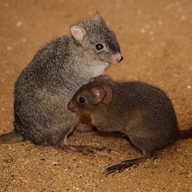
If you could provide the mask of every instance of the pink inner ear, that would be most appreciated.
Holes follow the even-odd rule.
[[[76,40],[80,42],[81,42],[86,34],[86,32],[84,28],[80,26],[76,25],[72,25],[70,29],[71,31],[71,33]]]
[[[93,88],[92,91],[92,92],[95,97],[97,101],[98,102],[99,102],[104,98],[105,94],[105,89],[104,91],[103,87],[97,86]]]

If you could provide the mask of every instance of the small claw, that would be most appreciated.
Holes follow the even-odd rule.
[[[104,172],[104,176],[106,176],[112,173],[114,173],[119,170],[118,166],[120,165],[118,164],[107,168]]]
[[[86,154],[91,155],[91,156],[96,154],[102,156],[110,156],[111,149],[110,151],[110,149],[106,149],[104,146],[104,148],[100,148],[90,147],[91,148],[87,148],[84,152],[83,150],[83,154]]]
[[[115,173],[117,170],[120,174],[122,172],[128,167],[125,163],[121,162],[121,163],[108,167],[104,172],[105,177],[106,176],[112,173]]]
[[[96,154],[103,156],[109,156],[111,151],[110,149],[106,149],[105,147],[101,148],[88,146],[78,145],[80,146],[76,145],[66,145],[62,143],[60,143],[56,145],[55,144],[55,148],[61,149],[65,151],[66,152],[76,152],[81,153],[86,155],[90,155],[92,156]]]
[[[95,149],[95,153],[101,156],[110,156],[111,150],[112,149],[108,149],[104,147],[102,148],[97,148]]]
[[[88,155],[93,156],[97,153],[96,152],[93,148],[89,147],[91,148],[85,148],[82,152],[83,155]]]

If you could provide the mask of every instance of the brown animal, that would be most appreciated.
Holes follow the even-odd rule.
[[[79,88],[96,76],[103,75],[111,63],[116,64],[120,62],[123,58],[121,54],[119,45],[115,35],[106,25],[100,14],[97,12],[94,18],[84,20],[70,27],[71,34],[67,36],[63,36],[56,39],[47,44],[40,50],[37,53],[29,64],[21,73],[15,84],[14,113],[15,117],[14,126],[14,132],[6,134],[0,136],[0,143],[8,143],[17,142],[23,140],[29,140],[34,143],[40,145],[54,145],[66,151],[74,151],[81,152],[77,146],[67,145],[67,137],[72,132],[77,121],[75,114],[68,110],[68,103]],[[86,151],[86,145],[85,147],[84,153],[91,153],[91,151]]]
[[[106,175],[117,171],[121,172],[126,168],[144,161],[157,158],[156,150],[166,146],[175,142],[180,138],[185,138],[192,137],[192,129],[179,131],[178,125],[174,109],[170,100],[162,90],[154,86],[141,82],[129,81],[131,82],[114,82],[100,78],[81,87],[77,93],[74,96],[69,104],[69,109],[76,113],[79,118],[79,130],[83,129],[84,124],[88,123],[96,127],[98,130],[107,132],[116,131],[120,132],[129,138],[132,144],[142,151],[143,157],[131,160],[127,160],[107,168],[104,173]]]

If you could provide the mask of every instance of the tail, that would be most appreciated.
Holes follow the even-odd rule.
[[[192,128],[185,130],[180,130],[180,139],[186,139],[192,137]]]
[[[20,142],[24,140],[22,136],[17,133],[13,131],[12,132],[5,134],[0,135],[0,144],[11,144]]]

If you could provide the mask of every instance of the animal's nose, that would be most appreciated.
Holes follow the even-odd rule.
[[[114,54],[111,56],[111,61],[109,61],[113,64],[117,64],[123,60],[123,57],[120,52],[118,52]]]
[[[121,56],[120,60],[118,57],[117,61],[120,62],[123,60],[123,56]]]
[[[74,109],[76,109],[74,104],[71,100],[68,105],[68,107],[71,111],[75,112],[73,111],[77,111]]]

